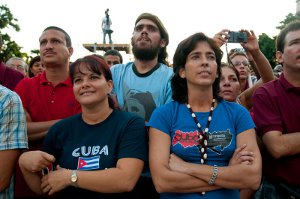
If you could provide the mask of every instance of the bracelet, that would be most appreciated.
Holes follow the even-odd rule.
[[[214,185],[216,179],[218,174],[218,169],[217,165],[214,165],[213,168],[213,172],[211,177],[209,181],[208,182],[209,185]]]

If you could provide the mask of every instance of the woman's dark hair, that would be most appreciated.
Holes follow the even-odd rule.
[[[37,57],[32,58],[29,64],[28,76],[31,78],[32,77],[34,77],[34,75],[31,70],[34,64],[35,63],[41,61],[41,60],[40,56],[35,56]]]
[[[208,37],[203,33],[196,33],[179,43],[175,52],[173,59],[173,65],[174,75],[172,79],[171,78],[172,96],[173,100],[177,101],[180,103],[188,103],[188,95],[187,82],[185,78],[181,78],[179,74],[181,68],[185,68],[186,61],[189,54],[195,49],[196,45],[200,42],[207,42],[214,52],[216,57],[217,69],[217,76],[213,84],[213,97],[218,100],[222,99],[218,96],[220,77],[221,79],[221,71],[220,69],[223,53],[219,47],[215,43],[212,39]]]
[[[233,65],[222,62],[221,64],[221,68],[228,68],[234,71],[235,75],[237,76],[238,82],[240,82],[239,73],[238,71]]]
[[[106,81],[112,80],[112,75],[110,70],[108,66],[104,60],[96,56],[92,55],[88,56],[86,56],[82,58],[78,59],[70,65],[70,68],[69,73],[72,83],[74,83],[74,76],[76,72],[82,73],[80,69],[82,65],[83,66],[85,67],[89,70],[99,75],[103,75],[105,77]],[[113,99],[112,99],[110,95],[109,94],[108,99],[109,107],[113,109],[115,108]]]

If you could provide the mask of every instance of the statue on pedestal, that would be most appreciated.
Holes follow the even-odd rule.
[[[111,37],[112,32],[113,34],[113,29],[112,31],[110,26],[112,25],[112,24],[109,14],[108,15],[109,9],[106,9],[105,13],[105,17],[103,18],[102,23],[103,39],[103,44],[106,44],[106,35],[108,34],[109,39],[109,43],[111,44],[113,43]]]

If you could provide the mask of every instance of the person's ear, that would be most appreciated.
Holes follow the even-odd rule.
[[[161,39],[160,43],[160,47],[163,48],[166,46],[166,40],[165,39]]]
[[[110,80],[108,82],[107,80],[108,89],[108,93],[109,95],[112,91],[113,87],[113,82],[114,81]]]
[[[277,60],[279,63],[283,63],[283,57],[282,59],[283,53],[280,51],[276,51],[276,56]]]
[[[68,47],[69,52],[70,56],[72,55],[74,51],[73,47]]]
[[[179,76],[182,78],[186,78],[185,68],[180,68],[179,71]]]

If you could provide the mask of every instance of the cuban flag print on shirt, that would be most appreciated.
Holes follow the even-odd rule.
[[[98,156],[88,157],[79,157],[78,162],[78,164],[77,169],[80,170],[92,170],[99,169],[99,165],[100,157],[98,154]]]

